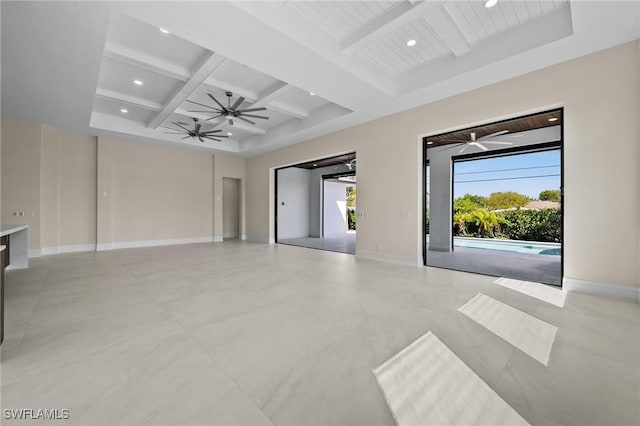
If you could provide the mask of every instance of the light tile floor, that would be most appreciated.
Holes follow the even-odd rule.
[[[2,409],[22,408],[70,409],[70,420],[53,420],[50,424],[105,425],[128,424],[166,425],[217,424],[264,425],[392,425],[393,420],[371,370],[430,330],[531,425],[637,425],[640,418],[640,305],[569,293],[563,309],[494,283],[495,278],[433,268],[415,268],[364,260],[350,255],[286,246],[230,241],[222,243],[59,255],[32,260],[30,269],[6,273],[6,335],[2,350]],[[479,292],[559,328],[547,367],[457,310]],[[3,420],[2,424],[31,424],[24,421]]]

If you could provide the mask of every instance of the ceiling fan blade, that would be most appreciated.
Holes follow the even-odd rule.
[[[186,102],[192,103],[198,105],[215,110],[217,110],[218,109],[209,105],[204,104],[197,102],[189,100],[186,100]]]
[[[206,134],[213,133],[222,132],[222,130],[220,129],[217,129],[213,130],[208,130],[200,133]]]
[[[223,111],[226,111],[226,109],[212,94],[208,93],[206,94],[217,104],[221,107]]]
[[[202,136],[197,137],[199,138],[200,142],[205,142]]]
[[[218,142],[222,140],[220,139],[218,139],[213,137],[207,136],[203,136],[204,138],[216,141],[218,141]]]
[[[201,113],[211,113],[211,111],[194,110],[189,110],[186,112]]]
[[[246,109],[242,110],[241,110],[236,111],[242,113],[249,112],[253,112],[262,111],[268,109],[265,107],[257,107],[255,108]]]
[[[483,150],[484,151],[488,151],[488,148],[481,144],[482,143],[476,142],[472,142],[468,145],[473,145]]]
[[[191,135],[188,135],[182,138],[183,140],[191,137]]]
[[[233,124],[234,124],[232,119],[230,117],[228,120],[229,125],[233,126]]]
[[[483,140],[482,143],[484,144],[488,144],[505,145],[513,145],[513,143],[512,142],[498,141],[489,141]]]
[[[190,133],[190,130],[179,123],[177,122],[173,122],[171,123],[181,128],[187,132]]]
[[[235,111],[238,106],[240,106],[240,104],[246,99],[243,97],[241,97],[236,100],[236,101],[231,107],[230,109]]]
[[[489,139],[496,136],[502,135],[509,132],[508,130],[503,130],[501,131],[486,135],[482,137],[477,139],[479,141],[486,140],[484,139]]]
[[[269,117],[263,116],[254,115],[250,114],[246,114],[242,113],[241,116],[244,117],[248,117],[262,119],[269,119]]]
[[[439,151],[439,152],[443,152],[454,148],[459,147],[459,145],[462,143],[455,143],[446,148]],[[439,147],[434,147],[437,148]]]
[[[465,144],[461,150],[460,149],[459,154],[463,153],[469,146],[469,144]]]
[[[207,120],[205,121],[211,120],[215,118],[217,118],[223,116],[223,114],[217,114],[219,115],[215,115],[204,120]]]
[[[244,116],[240,116],[236,117],[242,120],[251,124],[255,125],[256,123],[243,117]]]
[[[186,133],[184,132],[164,132],[162,133],[169,134],[176,134],[181,135]]]

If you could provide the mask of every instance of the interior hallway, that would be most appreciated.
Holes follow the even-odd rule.
[[[531,425],[637,425],[640,369],[640,305],[569,293],[563,309],[493,283],[494,278],[433,268],[417,268],[364,260],[343,254],[285,246],[232,241],[223,243],[79,253],[33,259],[29,269],[7,272],[6,295],[6,339],[2,347],[2,408],[38,407],[69,408],[71,417],[64,424],[241,424],[390,425],[394,423],[371,371],[429,330]],[[457,310],[480,293],[559,328],[546,366]]]

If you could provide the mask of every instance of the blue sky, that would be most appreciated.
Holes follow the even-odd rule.
[[[560,149],[556,150],[484,159],[455,163],[454,172],[454,198],[468,194],[487,196],[494,192],[514,191],[528,196],[532,198],[538,198],[540,192],[547,189],[560,189]]]

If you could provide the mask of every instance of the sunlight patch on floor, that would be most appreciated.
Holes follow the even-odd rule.
[[[566,296],[566,292],[559,288],[544,284],[501,277],[493,282],[497,284],[513,290],[559,307],[564,307]]]
[[[373,372],[397,424],[402,425],[478,425],[529,425],[526,421],[486,383],[430,331],[378,367]]]
[[[483,294],[479,293],[458,310],[465,315],[546,366],[549,361],[551,351],[557,332],[556,327],[528,314]]]

